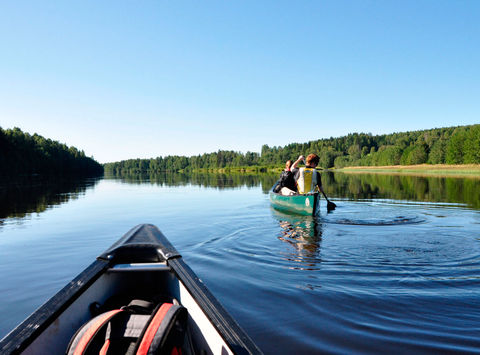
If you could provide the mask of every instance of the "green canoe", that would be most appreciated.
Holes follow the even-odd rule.
[[[320,204],[319,197],[319,193],[307,194],[302,194],[290,196],[285,196],[274,192],[275,185],[269,193],[271,203],[274,208],[281,211],[293,213],[303,215],[315,215],[318,213]]]

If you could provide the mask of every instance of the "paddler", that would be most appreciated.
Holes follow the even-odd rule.
[[[330,202],[325,193],[322,186],[321,178],[320,173],[315,169],[318,165],[319,161],[319,157],[315,154],[309,154],[306,159],[305,164],[306,166],[296,170],[294,175],[297,186],[298,193],[301,194],[314,193],[320,191],[323,195],[327,201],[327,209],[331,210],[336,207],[334,203]]]

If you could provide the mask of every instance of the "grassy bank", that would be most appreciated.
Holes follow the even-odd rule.
[[[465,176],[480,176],[480,164],[462,165],[453,165],[439,164],[435,165],[429,164],[423,164],[419,165],[405,165],[383,166],[355,166],[336,169],[323,169],[326,170],[335,172],[352,173],[376,173],[395,174],[428,175]],[[203,173],[258,173],[281,173],[284,167],[276,166],[251,166],[249,167],[230,167],[222,168],[200,169],[191,170],[190,172]]]
[[[478,176],[480,179],[480,165],[476,164],[468,165],[453,165],[439,164],[435,165],[425,164],[419,165],[406,165],[384,166],[365,166],[347,167],[333,170],[346,173],[380,173],[389,174],[396,173],[400,174],[417,175],[465,176],[471,177]]]

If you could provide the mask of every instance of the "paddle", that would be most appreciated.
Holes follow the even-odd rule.
[[[336,206],[336,204],[327,199],[327,198],[324,193],[324,197],[326,198],[327,202],[327,211],[330,211],[335,210]]]
[[[327,210],[328,212],[333,210],[337,207],[336,204],[330,201],[323,190],[324,189],[319,190],[321,191],[323,195],[327,202]]]

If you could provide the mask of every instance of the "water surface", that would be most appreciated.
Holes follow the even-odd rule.
[[[397,176],[326,174],[322,176],[327,194],[339,205],[335,211],[327,214],[324,200],[321,215],[315,218],[285,214],[270,208],[267,192],[277,176],[201,175],[162,175],[142,176],[134,175],[120,179],[87,180],[71,183],[28,181],[0,186],[0,338],[81,271],[98,255],[132,227],[140,223],[152,223],[158,226],[181,253],[186,261],[265,353],[463,353],[471,353],[480,351],[480,219],[478,195],[479,181],[475,179],[420,178]]]

